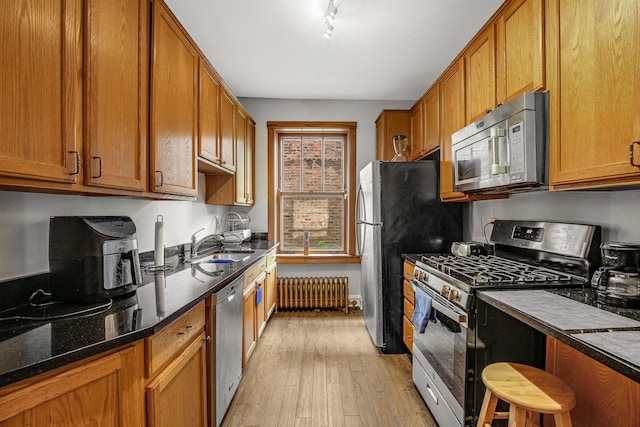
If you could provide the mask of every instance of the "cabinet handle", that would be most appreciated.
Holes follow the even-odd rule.
[[[91,158],[94,160],[96,160],[97,159],[99,163],[99,174],[96,176],[92,175],[92,178],[96,179],[102,177],[103,171],[103,162],[100,156],[95,156]]]
[[[212,336],[208,335],[202,339],[207,342],[210,342],[211,341],[211,337]]]
[[[155,187],[161,187],[163,184],[163,172],[161,171],[155,171],[156,175],[160,174],[159,175],[160,179],[159,181],[160,183],[155,185]]]
[[[488,108],[484,111],[487,113],[489,113],[493,110],[489,108]]]
[[[503,104],[504,103],[498,102],[497,105],[497,107],[501,107]]]
[[[228,161],[224,160],[223,159],[222,164],[227,164],[227,162]]]
[[[193,330],[193,326],[192,325],[188,325],[185,329],[186,330],[180,331],[179,330],[178,335],[185,335],[189,333]]]
[[[70,175],[75,175],[79,174],[80,170],[80,156],[78,152],[76,151],[70,151],[70,153],[76,157],[75,166],[75,171],[70,173]]]
[[[630,143],[630,154],[629,152],[630,161],[631,165],[634,166],[639,167],[640,165],[640,163],[636,163],[634,159],[634,148],[637,144],[638,145],[640,146],[640,141],[635,141]]]

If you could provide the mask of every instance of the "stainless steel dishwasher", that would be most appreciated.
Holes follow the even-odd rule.
[[[212,381],[215,385],[215,401],[210,402],[212,410],[215,406],[215,414],[216,426],[220,426],[231,401],[236,391],[242,375],[242,344],[243,298],[244,274],[219,291],[212,295],[209,318],[213,324],[211,330],[216,331],[212,338],[212,353],[210,357],[211,366],[210,371]]]

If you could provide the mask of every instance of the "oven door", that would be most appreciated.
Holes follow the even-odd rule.
[[[454,305],[431,289],[419,285],[414,280],[412,285],[421,289],[432,297],[432,306],[436,311],[436,323],[429,322],[424,333],[419,333],[419,327],[414,324],[414,338],[413,343],[414,359],[413,364],[414,380],[424,399],[440,425],[455,425],[454,422],[464,426],[465,409],[465,395],[466,389],[469,340],[473,333],[469,334],[468,313]]]

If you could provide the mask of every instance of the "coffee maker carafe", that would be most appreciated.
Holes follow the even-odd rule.
[[[139,260],[135,225],[129,217],[121,216],[98,216],[90,217],[68,216],[50,218],[49,243],[50,285],[54,300],[82,303],[96,303],[133,292],[142,280]]]
[[[603,304],[631,308],[640,308],[640,242],[606,242],[601,244],[602,266],[594,274],[590,283],[597,291],[597,301]]]

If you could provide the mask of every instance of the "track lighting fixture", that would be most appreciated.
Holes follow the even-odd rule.
[[[339,5],[337,0],[330,0],[326,11],[324,15],[325,25],[326,23],[326,29],[323,35],[327,38],[331,37],[334,27],[335,20]]]

